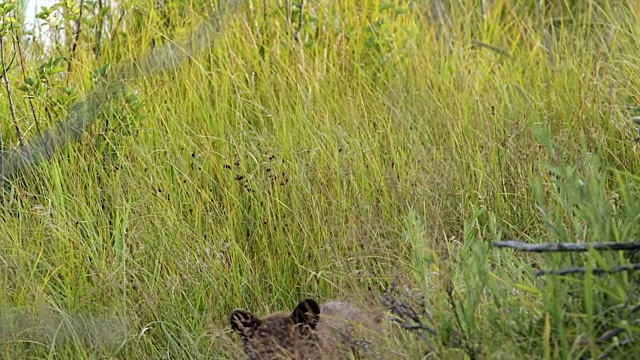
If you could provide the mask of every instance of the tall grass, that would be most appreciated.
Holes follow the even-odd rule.
[[[531,269],[584,264],[606,266],[630,260],[617,255],[542,256],[490,249],[490,241],[516,237],[529,241],[626,241],[638,236],[638,159],[628,118],[639,103],[637,9],[608,1],[559,2],[542,8],[527,1],[493,1],[484,11],[473,1],[452,2],[442,23],[433,22],[431,3],[306,1],[301,15],[293,1],[246,2],[223,19],[220,35],[205,51],[194,52],[180,67],[126,80],[126,96],[112,98],[97,112],[97,120],[80,140],[3,186],[0,234],[2,332],[2,353],[5,358],[236,358],[241,353],[224,331],[230,310],[240,306],[261,314],[290,307],[305,296],[348,299],[365,307],[394,280],[423,293],[439,334],[432,337],[441,358],[574,358],[606,350],[593,340],[606,330],[632,321],[621,304],[634,304],[638,278],[628,275],[533,279]],[[88,42],[79,44],[73,74],[65,74],[81,95],[91,93],[91,70],[106,64],[130,64],[147,51],[189,33],[214,6],[204,2],[168,3],[163,9],[146,0],[123,2],[126,20],[97,56]],[[396,329],[385,345],[411,358],[423,356],[428,346],[408,332]],[[9,104],[0,103],[5,141],[17,141],[9,131]],[[30,126],[25,97],[16,99],[23,125]],[[42,121],[49,94],[34,98]],[[18,70],[8,72],[15,85],[21,82]],[[637,352],[638,344],[615,354]]]

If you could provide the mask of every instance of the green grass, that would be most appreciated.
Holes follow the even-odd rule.
[[[20,174],[3,187],[0,222],[0,308],[5,309],[0,329],[3,358],[114,358],[129,359],[236,358],[240,352],[226,329],[230,311],[239,306],[260,314],[291,308],[303,297],[342,298],[366,306],[395,279],[423,294],[439,335],[431,336],[441,358],[578,358],[587,351],[597,356],[608,346],[594,343],[603,332],[633,321],[625,305],[637,305],[638,275],[533,277],[533,269],[575,266],[608,266],[632,260],[619,254],[534,255],[490,248],[490,242],[514,237],[533,242],[629,241],[639,236],[640,163],[629,118],[640,102],[637,11],[607,2],[585,0],[563,10],[558,5],[538,14],[528,1],[496,1],[484,19],[479,6],[463,0],[448,7],[449,23],[440,29],[429,17],[429,4],[383,6],[379,1],[338,2],[314,1],[305,4],[305,24],[298,26],[299,14],[291,7],[292,24],[276,0],[254,3],[226,16],[218,38],[169,72],[147,71],[124,82],[129,98],[116,97],[92,115],[97,119],[80,141],[64,148],[52,159]],[[80,43],[73,74],[55,75],[72,83],[83,97],[92,93],[91,71],[106,63],[122,70],[152,47],[189,34],[212,5],[197,3],[170,7],[164,14],[144,0],[127,2],[127,28],[106,42],[96,58],[89,43]],[[414,334],[396,328],[384,345],[417,359],[429,348]],[[7,103],[0,103],[5,142],[15,142]],[[26,98],[14,90],[24,129],[31,125]],[[34,98],[41,122],[51,94]],[[568,20],[550,33],[547,22],[562,17]],[[613,357],[638,352],[639,344],[613,353]],[[476,41],[499,47],[510,55],[472,44]],[[22,81],[18,69],[9,72],[15,85]]]

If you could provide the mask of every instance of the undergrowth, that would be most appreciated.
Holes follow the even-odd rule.
[[[344,299],[368,307],[392,284],[421,294],[437,334],[429,334],[434,349],[411,331],[396,327],[384,345],[408,358],[595,358],[613,344],[594,341],[604,332],[620,325],[627,330],[616,341],[637,337],[638,323],[628,309],[637,302],[638,278],[634,273],[532,277],[533,269],[575,266],[610,266],[634,261],[623,254],[536,255],[490,248],[493,241],[516,238],[529,242],[574,242],[633,241],[639,234],[640,167],[630,119],[640,107],[637,9],[614,1],[505,1],[425,1],[246,1],[225,12],[214,3],[131,0],[111,9],[100,2],[64,3],[39,15],[67,36],[58,42],[44,44],[36,37],[29,42],[13,2],[3,3],[3,100],[0,105],[4,151],[19,147],[72,116],[72,105],[93,99],[78,115],[92,118],[84,132],[51,157],[11,175],[3,185],[0,212],[0,309],[0,341],[3,358],[236,358],[242,354],[228,328],[228,313],[238,306],[259,314],[290,308],[303,298]],[[176,66],[139,62],[144,55],[179,43],[215,14],[217,34],[206,45],[190,49]],[[610,353],[623,358],[638,351],[637,342]],[[117,82],[119,91],[103,94],[103,85]]]

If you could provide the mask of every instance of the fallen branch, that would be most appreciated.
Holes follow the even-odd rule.
[[[628,328],[616,327],[612,329],[605,332],[596,339],[595,343],[599,345],[612,340],[619,335],[628,330]],[[640,319],[635,319],[637,320],[632,321],[630,325],[636,327],[640,325]],[[633,315],[637,310],[639,306],[635,306],[630,309],[629,315]],[[579,342],[580,345],[588,345],[590,340],[584,339]]]
[[[597,339],[596,340],[596,344],[601,344],[607,341],[610,341],[627,330],[623,328],[617,327],[607,332]],[[610,356],[614,350],[618,349],[624,346],[630,345],[634,342],[634,338],[626,338],[613,345],[608,349],[602,353],[599,359],[603,359]],[[638,319],[632,323],[635,327],[639,323]],[[637,310],[637,305],[632,311],[632,313]]]
[[[511,248],[522,251],[531,252],[585,252],[590,250],[605,251],[635,251],[640,250],[640,241],[626,242],[592,243],[554,243],[534,244],[526,243],[516,240],[495,241],[491,246],[502,248]],[[589,272],[596,275],[607,274],[629,271],[640,270],[640,263],[633,263],[631,264],[614,266],[610,268],[592,267],[594,268],[580,267],[567,268],[558,270],[536,270],[533,276],[552,275],[558,275],[583,274]],[[605,332],[594,340],[597,345],[602,345],[608,342],[611,342],[625,334],[629,333],[628,328],[624,327],[616,327]],[[630,337],[616,341],[598,357],[604,359],[610,357],[613,352],[631,344],[637,339],[637,335],[631,333]],[[636,305],[630,308],[630,315],[640,311],[640,305]],[[635,327],[640,324],[640,318],[631,322],[631,326]],[[588,344],[589,340],[583,340],[579,342],[582,346]],[[587,358],[591,356],[588,351],[585,355]],[[640,122],[640,117],[634,121]]]
[[[502,241],[493,242],[492,246],[504,248],[512,248],[523,251],[530,252],[585,252],[591,249],[603,251],[603,250],[620,251],[627,251],[640,250],[640,241],[628,242],[623,242],[593,243],[589,244],[583,243],[555,243],[533,244],[515,240],[506,240]]]
[[[628,265],[622,265],[611,267],[610,269],[606,269],[595,267],[591,269],[591,273],[598,275],[628,271],[640,270],[640,263],[636,263]],[[587,267],[576,267],[574,268],[570,268],[558,270],[538,270],[534,272],[534,276],[553,275],[565,275],[587,273]]]
[[[630,345],[634,343],[634,339],[624,339],[604,352],[599,356],[599,359],[604,359],[609,357],[613,352],[613,351],[626,346]]]

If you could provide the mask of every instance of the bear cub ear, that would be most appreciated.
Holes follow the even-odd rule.
[[[230,322],[232,329],[244,339],[250,338],[261,322],[255,315],[245,310],[237,309],[231,313],[230,318]]]
[[[318,304],[315,300],[311,299],[305,299],[298,304],[294,310],[291,316],[294,324],[300,324],[309,326],[311,329],[315,329],[318,323],[319,319],[320,312],[320,308]]]

